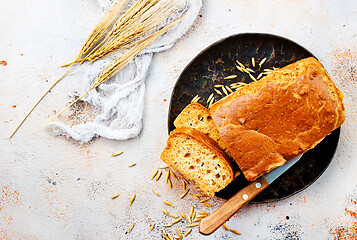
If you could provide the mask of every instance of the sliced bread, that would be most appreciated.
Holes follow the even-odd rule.
[[[220,148],[214,140],[198,131],[191,128],[184,127],[182,128],[178,128],[172,131],[167,141],[167,145],[160,156],[162,160],[174,169],[182,174],[188,179],[193,180],[196,186],[197,186],[206,194],[210,197],[214,196],[214,193],[220,191],[230,183],[233,179],[233,171],[228,157]]]
[[[198,103],[192,103],[188,104],[177,117],[174,122],[174,126],[177,128],[185,127],[189,127],[199,131],[202,133],[207,135],[215,141],[216,141],[221,148],[226,152],[228,156],[231,156],[226,146],[221,138],[220,134],[214,123],[212,118],[208,109]]]

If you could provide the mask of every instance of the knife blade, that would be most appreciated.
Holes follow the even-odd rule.
[[[270,184],[274,181],[285,172],[292,166],[297,162],[299,161],[302,156],[303,155],[298,155],[300,156],[293,158],[295,159],[290,160],[283,165],[274,169],[268,173],[264,174],[263,177],[266,181]]]
[[[267,173],[260,177],[238,192],[225,203],[214,212],[201,220],[199,226],[199,232],[206,235],[213,233],[216,230],[238,211],[272,183],[274,181],[291,167],[297,162],[301,159],[302,155],[300,155],[282,165]]]

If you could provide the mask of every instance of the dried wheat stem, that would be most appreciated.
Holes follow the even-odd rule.
[[[54,116],[51,118],[46,122],[44,123],[47,124],[59,115],[64,111],[73,105],[84,97],[89,91],[93,89],[94,88],[89,88],[87,91],[74,101],[66,107],[59,112]]]
[[[9,138],[13,138],[12,137],[23,123],[28,117],[37,106],[47,94],[65,75],[69,72],[73,65],[69,68],[68,68],[66,72],[50,86],[50,87],[40,98],[35,104],[29,111],[25,116],[22,121],[21,121],[10,135]]]
[[[118,18],[120,12],[126,1],[122,0],[117,2],[112,5],[100,21],[93,30],[82,47],[79,53],[76,58],[76,60],[77,60],[84,56],[94,45],[98,43],[100,39],[105,33],[114,23]]]
[[[119,34],[108,37],[111,34],[109,33],[105,39],[106,43],[94,52],[91,53],[83,60],[94,61],[104,57],[109,56],[117,52],[122,51],[126,49],[131,47],[141,41],[141,39],[134,41],[146,33],[146,37],[144,37],[143,41],[152,34],[156,31],[154,27],[156,26],[165,19],[171,14],[175,12],[177,5],[175,6],[171,3],[167,3],[159,5],[158,9],[154,10],[151,9],[151,11],[142,15],[136,16],[136,22],[132,23],[129,28],[125,28],[120,30]],[[115,27],[112,28],[116,31]]]
[[[175,20],[169,24],[165,26],[156,32],[149,35],[142,40],[141,44],[136,45],[120,56],[110,64],[99,74],[94,83],[88,90],[77,99],[58,113],[56,115],[46,122],[46,124],[52,120],[68,108],[81,99],[91,90],[105,82],[113,76],[124,67],[133,59],[144,49],[154,42],[155,40],[174,26],[179,22],[180,22],[185,15],[182,15]]]

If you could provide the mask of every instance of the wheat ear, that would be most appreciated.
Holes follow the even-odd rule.
[[[178,18],[174,21],[156,32],[146,37],[145,41],[139,42],[142,44],[138,44],[120,56],[109,65],[99,74],[94,83],[90,88],[77,99],[63,109],[45,123],[46,124],[48,123],[58,116],[63,112],[85,96],[88,92],[101,84],[105,82],[113,76],[124,67],[133,59],[144,49],[152,43],[159,37],[182,20],[182,18],[186,15],[182,15],[182,16]]]

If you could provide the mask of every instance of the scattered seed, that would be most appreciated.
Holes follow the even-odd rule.
[[[209,215],[209,213],[205,212],[199,212],[200,215]]]
[[[127,233],[130,233],[132,230],[135,224],[134,221],[130,226],[127,231]]]
[[[257,80],[258,80],[262,77],[264,73],[262,72],[258,75]]]
[[[228,96],[228,93],[224,86],[223,85],[222,90],[226,96],[227,94]]]
[[[236,59],[236,63],[242,68],[245,68],[245,66],[237,60]]]
[[[170,171],[170,175],[172,175],[177,181],[178,179],[176,175],[173,171],[169,170]]]
[[[182,240],[183,236],[177,227],[175,228],[177,233]]]
[[[209,198],[205,198],[207,199],[200,200],[200,203],[203,203],[211,199]]]
[[[174,207],[171,203],[167,201],[162,201],[167,205],[173,207]]]
[[[132,167],[136,165],[136,163],[132,163],[134,164],[129,165],[129,167]]]
[[[152,223],[150,229],[151,232],[154,228],[155,224],[156,223]]]
[[[183,181],[185,181],[186,185],[190,185],[190,184],[187,180],[183,178]]]
[[[194,212],[194,207],[192,206],[190,211],[189,218],[191,219]]]
[[[204,202],[202,204],[208,207],[212,207],[214,206],[208,203]]]
[[[168,182],[170,178],[170,171],[167,171],[166,180]]]
[[[237,75],[231,75],[224,78],[226,80],[233,79],[237,77]]]
[[[199,215],[195,217],[197,218],[195,219],[202,219],[208,216],[206,215]]]
[[[190,220],[193,221],[194,218],[195,220],[196,213],[194,212]]]
[[[226,224],[221,225],[227,230],[230,231],[230,230]]]
[[[195,194],[199,197],[206,197],[206,195],[201,193],[199,194]]]
[[[168,166],[162,166],[157,169],[166,169],[170,167]]]
[[[231,93],[233,93],[232,89],[230,87],[226,86],[225,86],[227,90]]]
[[[162,174],[162,171],[158,171],[160,172],[158,173],[155,180],[158,181],[160,178]]]
[[[119,195],[119,193],[118,193],[114,195],[110,198],[113,199],[114,199],[118,197]]]
[[[171,240],[173,240],[172,236],[169,234],[167,234],[168,238]]]
[[[170,224],[162,225],[165,227],[171,227],[172,226],[171,222]]]
[[[214,97],[213,97],[210,102],[210,106],[211,105],[214,103],[215,99]]]
[[[211,93],[207,100],[207,103],[209,103],[213,97],[214,96],[213,92],[212,95]]]
[[[230,231],[238,235],[241,235],[241,233],[236,230],[232,229],[230,229]]]
[[[192,230],[192,228],[190,228],[185,234],[184,236],[187,237],[187,236]]]
[[[220,84],[218,85],[214,85],[215,88],[219,88],[223,86],[225,86]]]
[[[210,109],[214,102],[215,97],[214,99],[213,97],[209,104],[208,109]]]
[[[113,157],[116,156],[120,155],[124,152],[122,151],[118,152],[112,154]]]
[[[253,56],[251,60],[252,62],[252,66],[255,67],[255,58]]]
[[[178,236],[174,236],[175,239],[182,239],[182,238]]]
[[[257,81],[257,80],[253,75],[249,74],[249,76],[253,81]]]
[[[194,224],[186,225],[186,227],[195,227],[199,225],[196,223]]]
[[[246,70],[252,73],[255,73],[255,71],[249,68],[246,68]]]
[[[151,179],[151,180],[155,178],[154,177],[158,174],[159,170],[156,170]]]
[[[181,200],[189,191],[189,189],[188,189],[183,193],[182,194],[180,197]]]
[[[179,216],[175,215],[170,215],[175,218],[179,218]]]
[[[222,95],[222,94],[218,89],[214,89],[217,94]]]
[[[163,209],[162,210],[167,216],[171,216],[167,210]]]
[[[197,195],[193,194],[191,194],[196,200],[200,200],[200,199]]]
[[[157,196],[161,196],[159,193],[154,190],[152,190]]]
[[[182,181],[182,185],[184,190],[186,190],[186,182],[184,181]]]
[[[273,72],[275,70],[269,69],[265,69],[262,71],[267,72]]]
[[[239,71],[244,72],[242,68],[237,65],[236,66],[236,67]]]
[[[238,171],[234,173],[234,179],[238,177],[240,174],[240,172]]]
[[[243,68],[243,70],[242,68],[243,72],[247,73],[248,75],[250,73],[247,69]]]
[[[135,195],[134,193],[130,201],[130,204],[131,206],[134,201],[136,197],[136,193]]]
[[[175,220],[170,224],[173,225],[181,221],[182,219],[183,218],[179,218]]]
[[[185,215],[181,212],[180,213],[180,214],[184,220],[185,219],[187,222],[188,220]]]
[[[244,87],[241,85],[234,85],[236,86],[232,86],[231,89],[236,89]]]
[[[263,65],[267,58],[265,58],[261,60],[259,64],[260,67]]]
[[[172,183],[170,179],[168,179],[168,183],[170,188],[172,188]]]
[[[197,101],[201,98],[197,95],[191,100],[191,103],[199,102]]]

